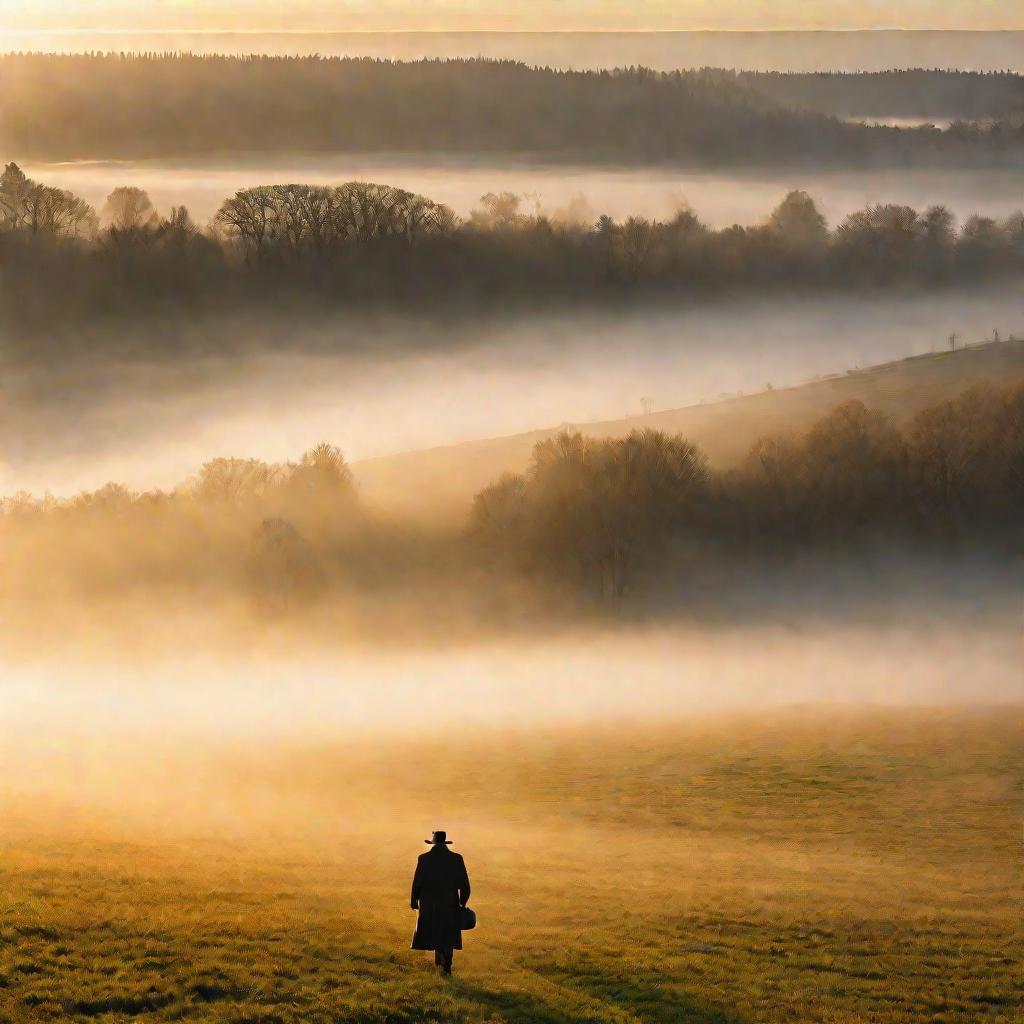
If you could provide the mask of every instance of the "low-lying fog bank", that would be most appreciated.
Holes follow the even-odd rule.
[[[596,633],[528,641],[479,643],[452,650],[320,653],[309,651],[223,658],[184,653],[162,660],[39,661],[6,666],[0,679],[0,734],[5,748],[17,735],[154,733],[168,740],[178,733],[224,739],[258,736],[320,738],[420,735],[472,727],[515,728],[594,723],[655,723],[686,716],[800,704],[875,705],[994,704],[1024,702],[1020,621],[1012,613],[943,623],[917,612],[872,626],[790,622],[787,626],[659,628]]]
[[[293,322],[209,320],[170,331],[167,359],[108,364],[83,358],[23,373],[12,369],[5,376],[4,446],[0,454],[0,495],[23,490],[68,495],[115,480],[133,488],[170,487],[192,476],[207,459],[224,455],[276,461],[290,459],[323,439],[340,445],[349,461],[568,423],[605,420],[798,383],[822,375],[947,348],[950,333],[962,344],[994,335],[1024,334],[1024,311],[1016,288],[989,291],[861,299],[812,297],[737,301],[682,311],[551,315],[445,323],[403,318]],[[224,349],[227,337],[232,356],[204,357],[203,348]],[[131,349],[131,329],[125,328],[125,349]]]
[[[199,223],[211,218],[224,200],[239,189],[285,181],[334,185],[353,180],[377,181],[422,194],[467,216],[485,193],[512,191],[526,196],[528,205],[553,214],[583,200],[573,216],[607,214],[619,220],[632,215],[665,218],[687,204],[710,228],[759,223],[793,187],[807,190],[830,222],[837,223],[854,210],[875,203],[905,204],[920,209],[942,203],[962,218],[975,214],[1003,219],[1024,204],[1018,170],[879,169],[830,171],[817,170],[710,173],[664,166],[625,168],[542,164],[520,157],[438,158],[380,154],[336,156],[268,156],[250,161],[93,161],[60,163],[22,162],[27,176],[76,193],[99,209],[115,186],[129,185],[145,189],[161,213],[168,213],[173,205],[185,204]]]

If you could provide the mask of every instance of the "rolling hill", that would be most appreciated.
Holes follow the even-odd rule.
[[[623,436],[633,430],[647,428],[683,434],[703,447],[716,466],[736,465],[759,435],[804,428],[838,403],[857,398],[899,420],[953,395],[975,381],[989,380],[1003,382],[1024,377],[1024,339],[966,346],[956,351],[922,355],[815,380],[800,385],[622,419],[557,426],[525,433],[397,454],[358,462],[352,467],[366,500],[399,513],[442,517],[462,514],[475,493],[503,472],[524,470],[535,443],[568,427],[592,436]]]

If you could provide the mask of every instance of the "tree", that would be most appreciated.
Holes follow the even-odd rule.
[[[946,206],[934,205],[927,210],[922,219],[923,270],[928,278],[937,281],[946,280],[952,271],[956,240],[956,218]]]
[[[321,259],[336,245],[349,242],[367,242],[386,237],[401,238],[411,243],[424,236],[449,233],[457,221],[451,210],[424,197],[386,185],[366,182],[349,182],[335,188],[295,184],[275,185],[239,191],[222,205],[215,218],[215,223],[240,242],[247,262],[263,259],[272,252],[288,262],[297,262],[310,257]]]
[[[258,603],[269,612],[282,611],[293,605],[312,600],[325,589],[327,581],[324,571],[312,546],[289,521],[279,518],[269,518],[263,520],[253,534],[248,561],[248,575]]]
[[[601,532],[602,593],[607,579],[607,591],[615,603],[620,602],[639,564],[662,550],[675,531],[685,525],[708,480],[707,458],[699,448],[680,436],[671,436],[659,431],[645,429],[605,444],[600,466],[598,518]]]
[[[264,497],[278,476],[273,467],[257,459],[226,458],[219,457],[205,463],[200,471],[194,492],[200,500],[209,502],[236,505]]]
[[[226,200],[215,215],[214,222],[240,241],[247,264],[252,259],[259,261],[265,257],[268,244],[273,237],[275,216],[276,212],[271,190],[265,187],[240,190],[231,198]]]
[[[147,266],[147,262],[136,262],[152,248],[157,238],[160,219],[147,193],[138,187],[122,186],[113,190],[108,196],[101,214],[101,220],[107,227],[101,235],[101,244],[125,277],[135,277],[139,268]]]
[[[742,504],[748,526],[757,532],[794,540],[799,538],[803,529],[808,495],[808,486],[801,439],[791,434],[777,434],[759,438],[751,448],[743,464],[741,477],[743,498]]]
[[[125,234],[135,234],[155,229],[159,223],[159,217],[146,191],[137,187],[121,186],[112,191],[108,196],[101,215],[102,221],[114,231]]]
[[[956,219],[953,213],[944,205],[934,205],[926,211],[923,219],[924,231],[924,236],[930,248],[934,250],[943,251],[951,250],[955,242],[956,236]]]
[[[531,504],[530,551],[534,565],[560,567],[586,585],[599,570],[600,553],[595,544],[599,534],[599,515],[597,510],[595,481],[600,454],[594,441],[577,432],[562,431],[554,437],[538,442],[534,447],[527,476]]]
[[[900,513],[905,496],[906,452],[902,436],[885,415],[869,409],[860,400],[852,400],[838,406],[814,425],[804,437],[802,455],[809,491],[810,528],[828,533],[848,533],[869,526],[877,526]]]
[[[521,475],[506,472],[494,483],[486,487],[475,496],[470,510],[467,531],[470,537],[481,546],[491,562],[523,563],[530,519],[529,499],[526,479]]]
[[[445,205],[433,201],[419,195],[414,195],[408,200],[405,215],[407,226],[407,233],[409,240],[414,242],[419,238],[425,236],[449,235],[455,229],[459,222],[458,218],[452,209]]]
[[[70,192],[34,183],[28,190],[23,204],[24,214],[22,227],[34,235],[44,235],[73,238],[90,237],[95,233],[97,222],[95,211],[89,204]]]
[[[200,236],[200,232],[194,222],[188,209],[182,205],[176,205],[171,208],[171,214],[159,224],[158,233],[165,247],[181,251],[186,249],[194,240]]]
[[[686,525],[708,480],[705,454],[687,440],[646,429],[618,439],[593,440],[578,433],[564,432],[536,444],[526,478],[507,477],[479,495],[471,517],[471,528],[491,541],[506,535],[515,541],[520,524],[530,564],[539,571],[554,572],[562,579],[574,578],[598,599],[617,605],[623,598],[639,566],[663,549],[675,532]]]
[[[920,265],[918,258],[926,227],[913,207],[889,204],[871,206],[850,215],[836,229],[835,243],[842,265],[856,279],[871,279],[884,282],[906,276],[908,270]]]
[[[322,441],[304,453],[299,464],[293,471],[292,477],[306,490],[329,491],[350,491],[354,486],[351,472],[340,449]]]
[[[826,219],[819,211],[813,199],[803,190],[790,191],[769,217],[769,226],[779,239],[786,251],[799,255],[811,255],[820,254],[828,244],[828,231]]]
[[[12,162],[6,165],[3,173],[0,177],[0,229],[12,231],[17,231],[23,226],[26,215],[26,200],[34,184],[30,181],[18,165]]]
[[[520,211],[523,196],[510,192],[488,193],[481,197],[480,206],[471,212],[471,222],[475,227],[485,230],[512,230],[523,226],[527,218]]]
[[[651,252],[655,236],[654,226],[647,218],[632,216],[625,220],[616,233],[614,249],[618,264],[627,281],[637,285]]]
[[[1024,212],[1017,211],[1007,218],[1003,225],[1006,242],[1009,251],[1019,262],[1024,256]]]
[[[285,477],[276,496],[283,517],[294,524],[313,542],[323,545],[334,546],[345,537],[359,520],[359,507],[357,491],[351,471],[339,447],[322,442],[307,450],[297,464],[290,464],[285,471]]]
[[[75,509],[97,515],[122,516],[130,510],[137,500],[138,496],[123,485],[115,482],[109,482],[102,487],[92,492],[83,492],[74,499],[73,505]]]
[[[1014,519],[1020,515],[1020,502],[1024,492],[1024,387],[1000,389],[990,384],[978,384],[962,392],[955,398],[920,411],[912,420],[907,433],[911,484],[920,515],[927,526],[943,529],[962,529],[972,522],[989,522],[1004,515]]]
[[[322,442],[305,452],[298,464],[290,465],[284,489],[287,509],[292,517],[303,520],[319,529],[335,519],[339,513],[354,506],[356,497],[355,486],[351,471],[338,447]]]
[[[1010,246],[1009,239],[1002,226],[992,218],[972,215],[964,224],[957,248],[957,257],[961,267],[973,276],[992,271],[1001,265],[1009,254]]]

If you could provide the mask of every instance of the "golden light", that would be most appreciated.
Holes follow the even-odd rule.
[[[115,0],[0,0],[0,42],[26,32],[168,30],[211,31],[338,31],[673,30],[862,29],[875,28],[1024,30],[1024,7],[995,0],[818,0],[654,0],[640,5],[619,0],[566,0],[557,4],[543,0],[526,0],[511,7],[500,0],[444,0],[424,6],[405,0],[350,0],[345,5],[317,0],[290,0],[272,5],[254,0],[234,4],[196,0],[150,0],[146,3]]]

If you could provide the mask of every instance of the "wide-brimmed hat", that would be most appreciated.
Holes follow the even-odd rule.
[[[423,840],[429,845],[451,845],[451,841],[447,840],[446,836],[446,832],[442,830],[434,831],[431,839]]]

